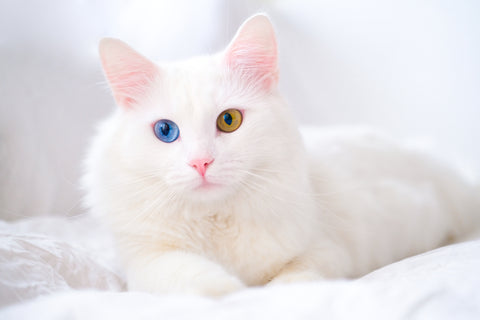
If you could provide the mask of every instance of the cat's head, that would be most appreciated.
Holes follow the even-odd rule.
[[[288,176],[296,165],[300,143],[295,123],[277,92],[278,68],[277,44],[272,26],[266,15],[256,15],[245,22],[225,50],[215,55],[195,58],[187,61],[158,65],[147,59],[119,40],[105,38],[100,45],[100,54],[104,72],[111,88],[118,107],[116,114],[109,123],[109,133],[103,147],[109,154],[103,156],[106,167],[114,167],[142,179],[152,181],[168,193],[197,201],[222,199],[249,187],[253,193],[265,188],[266,182],[273,182],[277,177]]]

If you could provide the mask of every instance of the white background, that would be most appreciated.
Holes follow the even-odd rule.
[[[13,219],[42,214],[72,215],[82,212],[77,184],[85,148],[97,122],[115,108],[101,71],[97,53],[98,40],[105,36],[118,37],[152,59],[163,61],[182,59],[193,55],[214,53],[226,45],[244,19],[255,12],[264,11],[270,15],[276,28],[280,47],[281,88],[302,124],[358,124],[375,126],[400,139],[414,139],[470,172],[480,172],[480,16],[480,2],[473,0],[428,0],[382,1],[378,0],[262,1],[181,0],[135,1],[48,1],[0,0],[0,218]]]

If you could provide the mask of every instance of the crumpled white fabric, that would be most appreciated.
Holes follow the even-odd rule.
[[[111,239],[108,238],[108,233],[102,233],[100,228],[88,219],[72,220],[51,217],[24,220],[16,223],[0,222],[0,307],[11,304],[21,302],[27,299],[60,291],[76,289],[122,290],[125,286],[124,282],[113,267],[114,260]]]
[[[4,306],[0,311],[0,319],[228,319],[455,319],[480,319],[480,239],[434,250],[387,266],[357,280],[325,281],[247,289],[222,298],[215,299],[193,296],[159,296],[136,292],[124,292],[125,284],[114,257],[112,241],[102,229],[93,222],[86,219],[75,220],[48,218],[21,221],[13,224],[0,222],[0,302]]]

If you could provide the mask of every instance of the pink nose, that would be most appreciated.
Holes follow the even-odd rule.
[[[190,161],[188,164],[192,167],[203,177],[205,176],[206,171],[208,167],[214,160],[215,159],[207,158],[198,158],[200,159],[195,159]]]

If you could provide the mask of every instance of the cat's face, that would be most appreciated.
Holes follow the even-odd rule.
[[[287,110],[276,92],[277,72],[277,53],[272,27],[265,16],[256,16],[245,23],[227,49],[218,55],[193,59],[185,62],[161,66],[157,66],[117,40],[104,40],[101,46],[101,53],[104,69],[119,107],[114,123],[114,132],[111,143],[123,168],[136,173],[137,179],[148,179],[173,197],[179,196],[196,200],[222,199],[245,188],[259,191],[261,180],[281,172],[285,163],[295,158],[290,147],[298,143],[298,137]],[[275,173],[276,166],[279,172]]]

